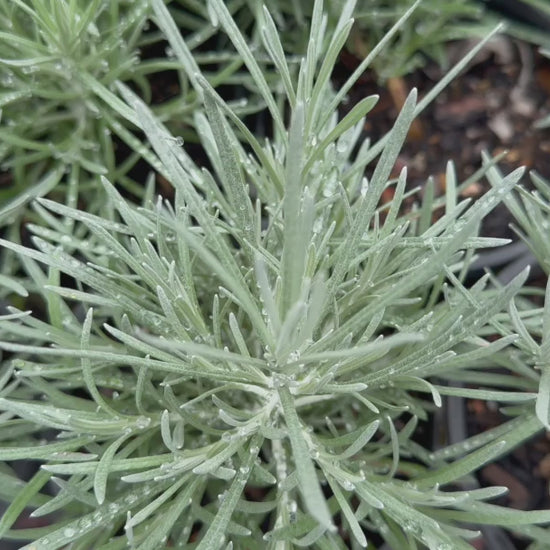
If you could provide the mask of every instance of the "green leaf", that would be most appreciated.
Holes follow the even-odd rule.
[[[171,531],[185,509],[191,504],[193,496],[200,485],[200,479],[196,478],[190,482],[186,488],[178,494],[169,507],[156,521],[157,524],[142,543],[139,545],[138,550],[156,550],[165,538]]]
[[[105,501],[105,497],[107,488],[107,482],[114,456],[120,447],[132,434],[131,432],[121,436],[107,447],[107,448],[103,453],[95,471],[94,482],[93,487],[97,502],[101,505]]]
[[[479,469],[494,460],[497,456],[501,455],[506,443],[505,441],[498,441],[469,454],[463,458],[452,463],[446,466],[440,467],[435,471],[419,477],[414,481],[421,487],[434,486],[435,484],[442,485],[456,481],[468,474]]]
[[[467,503],[467,510],[463,511],[453,511],[453,519],[460,521],[491,525],[501,525],[509,528],[515,526],[539,524],[545,524],[550,523],[550,510],[543,510],[527,511],[510,509],[486,503],[476,502]]]
[[[347,499],[344,496],[338,484],[329,476],[326,477],[345,518],[349,525],[353,535],[361,547],[367,547],[368,543],[362,529],[349,504]]]
[[[337,109],[340,104],[355,84],[372,62],[385,47],[389,44],[396,34],[404,25],[423,0],[416,0],[412,6],[407,9],[391,28],[369,53],[366,58],[362,61],[343,85],[339,89],[337,93],[326,109],[326,112],[320,123],[321,127],[325,125],[328,119]]]
[[[542,343],[540,347],[539,357],[537,361],[536,366],[541,370],[541,374],[536,404],[536,412],[537,416],[547,429],[550,429],[550,362],[548,358],[550,353],[550,279],[546,287],[545,300],[543,316]]]
[[[266,6],[263,6],[263,24],[261,27],[261,32],[264,43],[281,77],[290,106],[294,108],[296,99],[296,95],[294,89],[291,78],[288,65],[281,41],[274,22]]]
[[[17,520],[24,509],[28,506],[29,502],[42,488],[49,480],[52,475],[48,472],[40,470],[26,483],[24,488],[17,495],[4,512],[0,521],[0,538],[3,538],[6,532]]]
[[[249,196],[249,190],[242,173],[240,165],[240,160],[235,150],[235,144],[236,138],[227,131],[225,122],[217,105],[208,89],[204,89],[204,101],[207,114],[219,153],[219,157],[224,169],[222,176],[232,210],[231,214],[235,216],[233,220],[242,231],[244,237],[250,244],[254,244],[255,240],[253,212]]]
[[[345,451],[338,456],[342,459],[350,458],[359,452],[372,438],[377,431],[380,425],[380,420],[375,420],[367,425],[360,435],[355,440]]]
[[[152,4],[156,17],[157,24],[167,38],[177,58],[181,64],[196,91],[200,93],[203,90],[197,82],[196,77],[201,71],[192,54],[182,37],[180,32],[169,11],[162,0],[152,0]]]
[[[352,226],[336,253],[334,261],[334,271],[328,282],[329,290],[332,295],[343,280],[353,258],[358,252],[359,245],[364,234],[370,223],[380,197],[409,129],[411,123],[413,119],[417,93],[415,88],[409,95],[391,131],[390,137],[372,176],[367,189],[362,190],[358,211],[355,215]]]
[[[181,479],[169,487],[162,493],[138,512],[130,517],[125,524],[125,528],[132,528],[138,525],[144,521],[149,517],[172,496],[179,491],[184,484],[189,482],[191,476],[183,476]]]
[[[322,140],[319,144],[315,145],[314,149],[303,168],[303,173],[307,174],[312,167],[314,162],[321,157],[323,153],[330,144],[335,142],[341,135],[361,121],[374,107],[378,103],[379,95],[371,95],[360,100],[352,109]]]
[[[283,200],[284,232],[284,240],[282,256],[282,267],[281,272],[283,295],[281,309],[281,318],[285,318],[298,299],[302,285],[305,263],[306,247],[309,240],[309,235],[304,235],[301,231],[301,221],[300,204],[302,200],[303,181],[301,176],[304,145],[304,126],[305,106],[302,101],[298,101],[292,115],[292,119],[289,134],[289,145],[285,165],[285,192]]]
[[[90,436],[82,436],[67,440],[43,445],[38,444],[34,446],[30,446],[4,447],[0,448],[0,460],[7,461],[33,459],[48,460],[56,453],[61,453],[76,450],[90,443],[94,438]],[[89,460],[94,458],[98,455],[92,454],[88,454]]]
[[[98,405],[113,416],[118,417],[119,413],[107,404],[98,390],[93,377],[91,363],[88,357],[82,357],[81,362],[84,381],[91,396]],[[90,333],[93,319],[93,310],[91,307],[87,312],[82,329],[81,346],[81,350],[87,350],[89,346]]]
[[[210,525],[205,535],[198,545],[197,550],[215,550],[219,549],[221,544],[229,522],[242,494],[248,480],[263,440],[262,436],[256,434],[251,440],[245,457],[230,487],[224,495],[224,498],[214,519]]]
[[[318,521],[320,525],[329,530],[333,529],[331,514],[321,490],[318,477],[305,440],[302,431],[299,418],[296,411],[293,398],[288,388],[282,387],[278,392],[283,411],[292,450],[301,493],[306,508],[310,515]]]
[[[273,121],[281,135],[285,135],[285,127],[278,107],[266,81],[264,72],[260,67],[255,57],[238,27],[228,10],[225,4],[222,0],[208,0],[208,7],[210,11],[216,17],[240,55],[247,67],[257,86],[262,97],[266,103]]]

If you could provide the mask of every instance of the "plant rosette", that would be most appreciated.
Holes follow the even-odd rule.
[[[12,308],[0,320],[2,349],[9,354],[1,373],[2,460],[37,460],[42,468],[24,485],[4,463],[0,492],[11,504],[0,522],[0,532],[6,539],[33,540],[25,549],[88,548],[230,548],[265,549],[367,547],[369,537],[399,549],[468,550],[479,525],[500,525],[544,542],[550,511],[512,511],[486,502],[506,491],[502,486],[457,491],[460,481],[545,428],[544,401],[535,410],[540,373],[530,365],[510,359],[526,338],[524,301],[516,311],[513,304],[527,280],[527,270],[503,287],[486,275],[468,289],[464,282],[476,250],[508,242],[476,235],[482,219],[518,185],[522,169],[502,177],[488,160],[474,178],[490,173],[494,188],[474,204],[456,199],[470,181],[458,184],[449,163],[445,197],[435,198],[429,184],[419,207],[403,212],[407,172],[391,173],[413,119],[483,46],[479,45],[418,103],[412,90],[390,133],[377,143],[359,142],[365,118],[378,98],[365,97],[341,120],[337,109],[359,76],[410,15],[408,11],[339,90],[332,90],[330,76],[351,29],[354,2],[347,2],[331,36],[325,36],[322,2],[315,2],[307,54],[296,77],[291,74],[276,27],[267,10],[261,13],[262,40],[283,85],[275,95],[222,0],[208,1],[211,16],[230,39],[261,93],[273,125],[273,137],[261,143],[199,71],[162,0],[153,0],[155,16],[204,105],[195,122],[213,169],[201,169],[140,98],[120,82],[117,87],[125,102],[112,102],[124,117],[130,108],[158,158],[155,164],[175,188],[175,199],[132,205],[103,177],[109,201],[100,216],[41,198],[37,211],[44,223],[31,225],[33,248],[2,239],[1,244],[19,255],[33,288],[44,300],[43,316]],[[458,444],[433,450],[418,443],[419,428],[450,394],[507,404],[508,422]],[[52,523],[30,531],[11,528],[25,506],[37,517],[52,513]],[[541,323],[527,323],[548,342],[550,310],[548,302]],[[58,487],[52,497],[40,491],[50,480]],[[395,190],[391,203],[380,202],[388,186]]]

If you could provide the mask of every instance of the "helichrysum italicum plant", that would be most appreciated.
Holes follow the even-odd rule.
[[[111,182],[138,197],[146,195],[148,187],[134,180],[136,164],[143,156],[154,165],[150,150],[135,136],[136,115],[114,96],[116,82],[122,81],[136,90],[146,103],[155,103],[155,112],[160,118],[172,120],[178,134],[197,136],[192,127],[193,113],[198,109],[198,99],[173,54],[158,58],[158,51],[164,52],[163,35],[150,24],[151,5],[149,0],[16,0],[0,2],[0,167],[4,184],[0,190],[0,224],[10,240],[19,241],[21,218],[34,219],[34,214],[26,207],[36,197],[48,196],[74,206],[79,203],[92,213],[104,208],[105,196],[97,175],[105,175]],[[180,26],[189,29],[188,37],[197,67],[202,66],[211,82],[229,84],[231,78],[239,79],[242,85],[251,80],[239,71],[242,62],[221,49],[214,54],[196,52],[217,31],[206,16],[180,21]],[[0,256],[1,274],[16,277],[19,266],[16,258],[4,251]],[[13,289],[13,284],[0,291],[0,300]],[[246,110],[256,109],[258,101],[251,101]],[[164,90],[165,82],[170,83],[170,90]]]
[[[97,175],[106,175],[114,183],[123,186],[139,197],[143,195],[143,187],[131,179],[129,172],[144,152],[131,130],[137,123],[128,109],[122,115],[112,108],[114,84],[123,81],[137,90],[145,102],[156,102],[156,114],[178,120],[180,128],[191,121],[196,105],[186,79],[177,74],[179,65],[172,55],[159,59],[156,53],[163,37],[150,24],[151,0],[13,0],[0,3],[0,104],[1,114],[0,141],[0,168],[10,176],[10,184],[0,191],[0,224],[5,225],[33,198],[55,191],[58,199],[67,195],[74,205],[79,197],[90,211],[101,209],[103,201]],[[224,61],[224,51],[219,51],[219,59],[211,55],[205,59],[196,58],[198,66],[202,63],[209,69],[217,62],[221,70],[210,70],[208,75],[218,83],[226,83],[242,64],[232,59]],[[207,19],[196,19],[190,31],[190,39],[196,49],[212,34],[214,27]],[[156,77],[170,71],[174,74],[168,81],[172,89],[153,92],[155,84],[161,89],[165,84]],[[120,155],[121,141],[130,146],[130,153],[124,157]]]
[[[478,534],[472,524],[504,525],[540,540],[546,532],[533,524],[550,522],[549,511],[522,512],[504,509],[484,502],[503,493],[502,487],[461,491],[452,485],[544,428],[535,411],[539,374],[530,366],[509,358],[508,351],[526,338],[511,305],[528,276],[525,271],[504,288],[493,284],[487,275],[468,289],[463,283],[476,249],[502,244],[502,240],[477,237],[480,221],[518,184],[521,169],[505,177],[492,173],[494,189],[474,204],[456,201],[460,187],[449,164],[446,196],[438,201],[429,186],[419,209],[402,210],[406,189],[406,169],[395,178],[391,173],[412,119],[446,82],[418,104],[413,90],[388,137],[375,144],[359,141],[365,117],[378,98],[366,97],[339,121],[337,108],[370,59],[335,93],[329,75],[351,28],[354,2],[347,2],[333,35],[325,36],[322,1],[315,4],[308,49],[296,80],[289,71],[275,25],[264,10],[261,35],[282,80],[283,94],[275,97],[222,0],[209,0],[209,12],[238,50],[265,101],[273,124],[273,138],[260,143],[199,72],[161,0],[153,1],[156,17],[204,104],[196,123],[213,170],[201,169],[138,97],[121,83],[119,89],[158,157],[157,163],[176,189],[173,203],[159,199],[135,208],[104,178],[109,200],[101,217],[46,200],[37,208],[45,223],[29,226],[35,236],[33,249],[3,239],[2,245],[18,253],[44,304],[42,316],[12,308],[1,318],[2,344],[7,356],[2,369],[0,456],[4,461],[37,460],[42,468],[23,486],[7,463],[2,469],[1,496],[12,503],[0,522],[2,537],[32,541],[26,549],[87,548],[224,548],[269,549],[366,547],[370,536],[384,540],[393,548],[470,549],[466,540]],[[510,405],[506,424],[456,445],[435,450],[418,443],[418,430],[447,395],[465,395]],[[11,528],[24,506],[32,507],[34,516],[52,515],[48,526],[24,531]],[[391,204],[381,204],[382,192],[390,186],[396,192]],[[52,497],[40,491],[50,480],[58,487]],[[543,337],[548,341],[550,311],[546,307]]]
[[[478,38],[486,35],[490,28],[503,18],[506,22],[506,34],[534,44],[549,47],[550,37],[548,33],[533,26],[518,20],[512,15],[506,17],[490,8],[507,7],[505,2],[484,3],[473,0],[458,0],[443,3],[436,0],[424,0],[406,25],[402,34],[396,40],[392,47],[376,60],[375,69],[381,78],[386,78],[404,75],[424,66],[428,60],[436,61],[442,68],[448,64],[447,53],[448,45],[450,41]],[[414,0],[396,0],[392,2],[366,0],[358,2],[356,33],[349,47],[361,50],[376,43],[393,22],[397,20],[404,11],[414,4]],[[550,12],[547,2],[536,0],[525,0],[526,10],[537,9],[542,16]]]
[[[541,311],[525,300],[520,300],[518,304],[511,303],[512,329],[522,336],[519,345],[522,362],[540,371],[540,383],[536,406],[537,415],[546,426],[550,426],[550,319],[548,309]],[[513,227],[519,236],[529,247],[546,276],[550,275],[550,245],[548,237],[550,233],[550,183],[534,172],[530,176],[535,190],[529,192],[520,186],[515,193],[508,194],[503,201],[514,217],[516,223]],[[489,181],[497,186],[500,175],[496,167],[491,167],[488,173]],[[547,284],[545,299],[546,304],[550,303],[550,284]]]
[[[133,82],[145,96],[150,96],[150,88],[141,66],[137,67],[139,47],[145,43],[144,28],[147,23],[150,8],[148,0],[134,2],[93,0],[89,2],[58,0],[15,0],[0,4],[0,68],[2,121],[0,155],[3,170],[10,170],[14,183],[2,196],[3,201],[26,190],[29,180],[27,172],[32,169],[34,178],[55,165],[71,166],[75,164],[92,174],[106,174],[111,166],[109,156],[113,154],[113,145],[110,137],[111,125],[103,112],[105,108],[98,94],[119,79]]]

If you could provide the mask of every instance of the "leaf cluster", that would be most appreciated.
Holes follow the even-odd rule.
[[[427,179],[422,200],[407,208],[407,172],[393,170],[412,121],[481,48],[481,43],[420,101],[413,89],[389,134],[375,143],[363,139],[364,120],[379,98],[367,96],[342,118],[337,111],[354,83],[413,13],[414,7],[404,14],[338,91],[329,80],[342,47],[350,38],[356,2],[346,2],[329,36],[322,1],[314,2],[306,54],[297,68],[289,62],[274,19],[266,8],[257,13],[262,58],[252,50],[223,0],[208,0],[210,22],[226,35],[265,105],[274,131],[267,140],[255,135],[202,70],[162,0],[152,0],[154,22],[166,38],[201,107],[193,117],[211,169],[204,169],[139,95],[117,77],[103,98],[113,112],[137,124],[149,143],[135,150],[174,186],[173,201],[144,194],[140,204],[133,203],[103,175],[98,176],[107,196],[100,213],[43,198],[36,201],[31,245],[4,238],[0,244],[17,255],[25,274],[19,281],[5,276],[1,282],[22,299],[30,292],[42,302],[42,316],[12,303],[0,318],[0,347],[6,355],[0,374],[1,497],[11,503],[0,522],[0,536],[14,540],[33,540],[26,549],[87,548],[270,548],[366,548],[376,535],[393,548],[468,549],[480,525],[504,526],[544,544],[550,511],[511,511],[487,502],[506,492],[506,488],[463,489],[464,482],[483,465],[502,456],[548,426],[548,343],[550,339],[550,298],[542,308],[535,306],[525,291],[528,269],[504,286],[489,274],[468,285],[467,275],[479,249],[504,245],[508,241],[478,236],[480,223],[503,200],[544,263],[548,258],[544,241],[530,217],[534,211],[547,223],[547,185],[537,179],[540,192],[529,195],[518,186],[524,170],[502,175],[491,158],[469,180],[458,183],[452,162],[448,164],[445,197],[435,197],[433,182]],[[434,448],[419,437],[433,413],[454,395],[496,402],[508,419],[500,426],[456,444]],[[485,175],[494,188],[475,203],[460,199],[461,190]],[[13,524],[26,506],[35,517],[54,517],[46,527],[16,530]],[[10,463],[34,459],[41,469],[23,485]],[[268,80],[274,69],[281,76],[278,89]]]

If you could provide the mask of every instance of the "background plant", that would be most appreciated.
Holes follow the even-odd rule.
[[[142,177],[142,173],[148,171],[147,162],[155,166],[154,156],[143,142],[133,113],[116,96],[115,82],[123,82],[132,87],[146,103],[151,104],[160,120],[168,120],[177,140],[197,141],[193,115],[200,105],[195,91],[158,29],[150,24],[150,1],[104,0],[83,1],[17,0],[0,3],[0,79],[2,86],[0,97],[0,162],[3,184],[0,190],[0,224],[6,238],[17,243],[22,235],[21,219],[37,220],[28,205],[35,197],[48,196],[73,207],[80,203],[89,212],[101,211],[106,200],[97,175],[105,175],[127,195],[146,201],[155,186],[154,179]],[[230,86],[237,81],[244,87],[252,80],[241,72],[242,60],[224,50],[224,44],[218,41],[216,52],[206,48],[205,42],[214,42],[219,33],[203,9],[195,17],[181,17],[182,11],[174,9],[178,14],[178,26],[187,30],[187,40],[196,66],[212,84]],[[21,294],[21,268],[17,257],[4,251],[0,258],[2,277],[7,284],[0,294],[2,298],[13,300],[13,291]],[[242,97],[231,103],[237,113],[245,114],[261,108],[255,99],[245,103]],[[170,84],[170,90],[162,90],[164,79]],[[28,280],[23,283],[31,290],[34,282]]]
[[[174,546],[182,548],[329,548],[366,547],[367,535],[380,537],[394,548],[467,549],[467,539],[476,535],[465,523],[503,525],[543,542],[546,532],[535,524],[550,522],[550,513],[507,510],[484,502],[504,492],[502,488],[459,491],[453,485],[544,428],[535,409],[540,373],[511,350],[522,350],[529,333],[548,341],[550,300],[542,315],[520,298],[527,271],[502,288],[486,276],[467,289],[464,282],[476,250],[505,243],[476,235],[482,219],[517,186],[522,170],[503,177],[488,163],[460,186],[449,164],[446,197],[435,198],[430,183],[418,208],[405,211],[406,169],[396,176],[391,172],[412,120],[465,64],[475,50],[419,103],[413,90],[389,135],[376,143],[359,142],[364,119],[378,98],[366,97],[340,120],[337,107],[377,52],[376,48],[339,91],[332,90],[329,75],[351,28],[354,2],[347,2],[332,36],[323,37],[323,3],[315,3],[307,54],[296,77],[290,72],[273,19],[264,10],[262,39],[284,86],[276,95],[222,0],[211,0],[207,7],[243,60],[268,109],[274,138],[260,142],[197,69],[185,41],[176,33],[163,2],[154,1],[156,23],[163,30],[204,107],[195,122],[213,170],[202,169],[140,98],[120,82],[116,86],[126,105],[107,97],[113,110],[138,122],[159,159],[150,159],[175,187],[174,201],[144,199],[140,208],[131,204],[104,178],[109,201],[98,215],[42,199],[36,212],[42,221],[29,227],[35,237],[31,248],[3,239],[3,246],[17,253],[43,304],[42,316],[12,307],[1,319],[2,347],[11,357],[2,365],[2,460],[36,459],[43,467],[24,487],[6,462],[3,466],[0,492],[12,503],[0,522],[0,532],[8,539],[33,539],[27,548],[154,548]],[[436,452],[421,442],[422,425],[449,394],[506,403],[509,420],[498,428]],[[460,190],[487,172],[495,188],[474,204],[457,200]],[[37,516],[55,513],[53,524],[21,532],[10,527],[27,504]],[[53,497],[40,491],[51,478],[60,489]],[[383,190],[396,189],[391,204],[380,202]]]
[[[550,228],[550,183],[534,172],[530,174],[534,190],[529,192],[522,187],[505,198],[505,204],[513,215],[517,225],[513,227],[517,234],[529,247],[546,276],[550,275],[550,249],[547,238]],[[522,348],[523,356],[521,361],[541,371],[541,380],[539,394],[537,402],[537,414],[542,422],[548,427],[550,419],[550,372],[548,362],[550,343],[547,330],[550,322],[545,311],[541,328],[540,317],[543,312],[532,308],[532,304],[522,301],[521,306],[524,310],[526,321],[522,320],[519,312],[513,304],[511,312],[515,330],[522,336],[523,344]],[[490,182],[495,183],[499,177],[496,167],[492,167],[489,173]],[[546,304],[550,301],[550,286],[546,288]],[[534,295],[541,293],[535,290]]]
[[[137,51],[143,43],[142,35],[149,11],[148,1],[132,2],[117,1],[109,4],[100,0],[89,2],[54,2],[39,0],[26,2],[17,0],[1,3],[1,78],[5,92],[2,96],[2,146],[0,157],[3,169],[10,171],[13,182],[3,193],[2,202],[25,191],[55,163],[92,174],[113,174],[113,147],[108,120],[93,88],[110,86],[117,80],[131,80],[139,87],[144,98],[150,98],[150,87],[142,71],[136,70],[138,64]],[[40,189],[40,195],[50,190],[60,181],[60,173],[57,178],[50,177],[47,189]]]
[[[34,197],[46,195],[55,189],[55,197],[75,205],[78,197],[85,201],[87,210],[93,211],[101,207],[104,201],[97,183],[97,175],[104,175],[136,196],[142,198],[144,190],[131,171],[143,154],[135,134],[136,122],[129,110],[122,117],[109,104],[116,99],[113,86],[118,81],[125,82],[139,93],[143,101],[161,103],[154,109],[159,118],[179,121],[174,130],[183,132],[186,138],[196,135],[191,129],[196,101],[186,76],[172,78],[170,91],[154,96],[154,85],[163,86],[158,80],[167,72],[177,73],[179,66],[170,51],[165,55],[162,37],[149,23],[150,0],[83,1],[18,0],[0,3],[0,78],[3,90],[0,100],[2,115],[0,162],[10,181],[0,196],[5,223],[23,205]],[[205,74],[215,85],[228,84],[243,62],[225,55],[221,43],[217,52],[195,53],[194,59],[198,66],[205,64]],[[189,31],[188,41],[193,51],[217,33],[208,18],[179,18],[178,23]],[[127,156],[120,152],[121,143],[131,148]],[[242,78],[241,84],[246,84],[248,78]]]
[[[435,0],[422,0],[404,24],[402,31],[392,42],[391,47],[384,50],[373,60],[372,67],[381,81],[403,76],[425,66],[428,61],[434,61],[445,69],[448,65],[447,53],[448,45],[451,41],[485,37],[500,20],[506,20],[506,31],[509,35],[546,48],[550,46],[548,30],[543,29],[550,19],[544,19],[549,13],[547,2],[539,0],[524,0],[516,6],[516,12],[507,17],[491,8],[500,8],[505,12],[506,2],[485,2],[474,0],[461,0],[442,3]],[[347,49],[363,59],[370,52],[409,8],[415,4],[415,0],[359,0],[354,13],[355,24],[347,44]],[[279,0],[270,4],[274,18],[278,25],[282,43],[287,51],[302,55],[306,52],[309,35],[309,28],[314,4],[313,0],[298,3]],[[254,24],[258,19],[251,17],[251,13],[261,11],[261,4],[254,2],[247,3],[236,1],[231,5],[239,19],[239,29],[246,29],[249,37],[257,36],[258,30]],[[344,2],[338,1],[326,6],[327,14],[327,27],[332,30],[338,21]],[[205,12],[207,7],[198,8],[193,1],[177,0],[185,7]],[[529,22],[524,22],[519,16],[523,15]],[[238,11],[242,5],[244,10]]]

